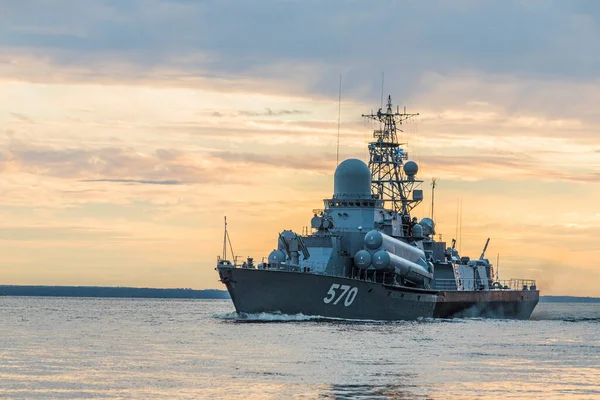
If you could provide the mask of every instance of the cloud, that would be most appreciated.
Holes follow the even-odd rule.
[[[466,70],[449,73],[426,72],[420,77],[417,94],[412,99],[411,107],[421,111],[421,120],[427,121],[433,118],[442,119],[449,124],[462,124],[466,122],[485,124],[500,129],[512,128],[515,133],[519,132],[515,128],[547,128],[547,135],[556,136],[555,130],[572,129],[576,135],[585,129],[598,135],[598,124],[600,120],[593,104],[600,102],[600,76],[584,80],[550,79],[541,75],[518,76],[508,72],[488,73],[471,68]],[[555,98],[560,92],[560,102]]]
[[[18,120],[22,122],[33,124],[35,123],[35,121],[29,117],[26,116],[22,114],[18,113],[11,112],[10,115],[11,115]]]
[[[113,182],[167,185],[191,183],[212,183],[225,182],[234,183],[239,181],[226,165],[213,166],[209,163],[178,150],[158,149],[153,153],[140,153],[132,147],[101,147],[97,148],[63,147],[27,144],[16,140],[12,145],[10,153],[4,156],[3,169],[10,169],[13,173],[22,172],[65,179],[75,179],[88,182]],[[218,168],[221,174],[216,174]]]
[[[529,156],[525,154],[496,154],[488,152],[484,152],[477,155],[446,156],[438,155],[423,155],[419,156],[423,166],[424,176],[436,176],[443,179],[468,180],[501,179],[508,181],[517,180],[524,180],[563,181],[583,183],[589,183],[600,182],[600,172],[567,171],[560,165],[550,165],[541,161],[534,156]]]
[[[148,128],[156,132],[167,132],[187,134],[204,139],[219,139],[229,142],[262,144],[270,146],[279,146],[283,144],[294,145],[292,144],[312,147],[335,146],[336,126],[334,122],[314,120],[305,121],[257,120],[250,119],[241,121],[236,119],[224,121],[217,128],[211,123],[205,120],[172,123],[153,126]],[[350,137],[355,138],[363,138],[365,133],[355,130],[354,124],[343,123],[341,127],[341,134],[343,139]]]
[[[308,112],[306,111],[294,109],[290,110],[284,109],[278,110],[274,110],[270,108],[266,108],[264,112],[248,111],[239,111],[238,114],[242,116],[276,116],[293,115],[297,115],[308,114]]]
[[[330,172],[335,169],[335,157],[331,154],[307,154],[298,156],[290,155],[279,155],[243,152],[218,151],[210,154],[214,157],[229,162],[240,164],[254,164],[265,165],[278,168],[287,168],[307,171]]]
[[[269,107],[265,107],[263,111],[249,110],[240,110],[236,112],[232,111],[224,111],[208,110],[200,114],[206,116],[219,118],[226,117],[230,119],[237,117],[273,117],[284,116],[305,115],[310,114],[310,111],[305,110],[291,109],[274,109]]]
[[[96,241],[100,240],[104,241],[108,240],[112,241],[131,240],[135,240],[135,238],[128,238],[129,235],[121,232],[82,226],[3,226],[0,230],[0,240],[4,240],[26,242],[49,241],[55,242],[74,241]]]
[[[183,182],[175,180],[155,181],[144,180],[122,179],[89,179],[87,180],[81,180],[81,182],[101,182],[124,183],[135,183],[142,184],[163,185],[179,185]]]
[[[379,99],[381,71],[386,72],[386,90],[409,98],[418,93],[419,77],[425,72],[437,72],[446,75],[467,70],[529,78],[535,76],[553,80],[577,81],[600,77],[600,46],[595,39],[600,35],[600,14],[598,7],[588,2],[544,3],[533,8],[528,2],[515,0],[499,3],[464,0],[454,4],[443,1],[413,2],[380,1],[376,5],[357,2],[332,3],[264,1],[259,4],[219,2],[193,2],[157,0],[122,2],[97,2],[89,0],[68,6],[40,1],[6,7],[0,31],[0,48],[2,53],[37,54],[56,67],[54,74],[46,74],[47,80],[61,71],[88,73],[87,79],[137,80],[151,77],[153,81],[166,80],[192,85],[199,80],[213,84],[220,80],[229,80],[235,86],[244,87],[247,79],[263,82],[268,87],[274,82],[286,82],[285,90],[294,89],[304,93],[337,95],[338,74],[343,73],[345,94],[358,98]],[[389,69],[400,64],[401,74]],[[396,43],[402,51],[388,51]],[[31,14],[32,7],[37,10],[35,20]]]

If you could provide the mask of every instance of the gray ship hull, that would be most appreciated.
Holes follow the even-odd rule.
[[[412,320],[420,318],[479,317],[523,319],[529,318],[539,300],[539,291],[498,290],[480,291],[437,291],[395,286],[349,278],[308,273],[258,269],[233,268],[228,266],[217,267],[221,280],[227,287],[237,312],[250,314],[265,313],[299,314],[332,318],[371,320]]]

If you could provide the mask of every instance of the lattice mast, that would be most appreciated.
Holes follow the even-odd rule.
[[[408,159],[408,154],[400,146],[406,143],[398,143],[397,131],[403,132],[401,128],[403,121],[419,115],[418,113],[410,114],[399,111],[399,106],[394,113],[390,96],[388,96],[386,110],[379,109],[376,114],[363,115],[361,116],[379,122],[382,129],[374,130],[373,136],[375,141],[369,143],[369,167],[371,171],[372,187],[372,193],[378,195],[380,199],[385,201],[386,208],[391,209],[402,215],[410,215],[410,211],[420,203],[422,199],[413,199],[410,195],[414,188],[424,182],[415,179],[413,175],[407,175],[402,167]]]

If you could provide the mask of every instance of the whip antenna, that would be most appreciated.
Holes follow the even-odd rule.
[[[384,72],[382,72],[381,90],[381,99],[380,108],[383,108],[383,104],[384,88]]]
[[[435,190],[437,181],[436,177],[432,178],[432,185],[431,183],[432,189],[431,210],[431,219],[434,220],[434,214],[435,194]]]
[[[338,116],[337,135],[337,139],[336,160],[336,164],[339,165],[339,151],[340,135],[340,131],[341,109],[341,100],[342,80],[342,76],[340,73],[339,86],[338,107]]]

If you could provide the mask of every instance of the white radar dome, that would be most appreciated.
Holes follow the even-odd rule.
[[[362,161],[358,159],[347,159],[338,165],[335,171],[334,178],[334,198],[371,198],[371,173],[367,165]]]
[[[419,223],[422,227],[422,231],[424,235],[435,235],[435,224],[433,220],[429,218],[423,218]]]

